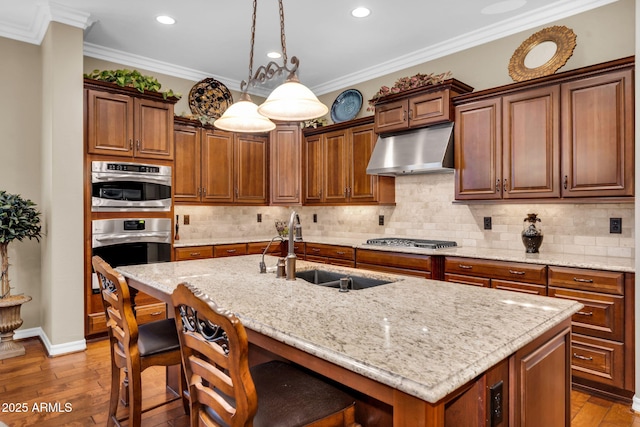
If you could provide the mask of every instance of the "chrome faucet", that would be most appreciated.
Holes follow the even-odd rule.
[[[281,236],[277,236],[273,238],[272,238],[264,250],[262,254],[262,258],[260,264],[259,263],[260,273],[265,273],[267,272],[266,265],[264,259],[265,255],[267,252],[270,246],[273,242],[274,240],[279,239],[284,242],[284,238]]]
[[[295,253],[294,245],[294,241],[302,241],[301,227],[298,214],[294,211],[292,211],[288,226],[288,254],[286,258],[286,280],[296,280],[296,261],[297,257]],[[294,221],[296,221],[295,227],[294,225]],[[295,228],[295,234],[294,231],[294,226]]]

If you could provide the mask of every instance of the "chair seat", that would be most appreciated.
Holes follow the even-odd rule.
[[[174,318],[167,318],[138,326],[138,346],[141,356],[143,357],[179,349],[180,344],[176,328]]]
[[[328,383],[317,378],[290,364],[278,361],[271,361],[251,368],[251,373],[255,386],[258,398],[258,409],[253,423],[254,427],[276,426],[281,427],[295,427],[302,426],[342,411],[355,403],[353,397]]]

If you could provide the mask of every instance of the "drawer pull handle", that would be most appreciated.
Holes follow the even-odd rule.
[[[235,249],[229,249],[225,251],[228,253],[235,253],[238,251]]]
[[[585,283],[593,283],[593,279],[585,279],[575,277],[572,279],[576,282]]]
[[[190,256],[199,256],[202,254],[199,252],[194,252],[190,253]]]
[[[319,253],[320,251],[320,249],[314,248],[312,248],[312,252]]]
[[[525,275],[526,273],[525,271],[521,271],[509,270],[510,275],[511,274],[518,275]]]
[[[582,312],[580,311],[576,313],[576,314],[584,316],[593,316],[593,312]]]
[[[337,251],[335,252],[339,255],[345,255],[345,252],[343,251]]]
[[[593,359],[593,357],[588,357],[580,355],[576,353],[573,353],[573,357],[577,359],[588,361],[592,361]]]
[[[162,314],[162,312],[153,312],[152,311],[151,316],[157,316]]]
[[[472,269],[473,267],[469,265],[467,265],[459,264],[458,267],[462,269]]]

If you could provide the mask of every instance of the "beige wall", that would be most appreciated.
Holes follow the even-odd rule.
[[[40,47],[0,37],[0,50],[2,57],[0,64],[0,92],[5,100],[0,105],[0,189],[19,194],[34,201],[42,212],[40,159],[41,155],[42,88],[41,73],[42,64]],[[15,242],[9,245],[10,268],[9,272],[13,294],[22,293],[32,296],[33,301],[23,306],[21,311],[25,327],[36,327],[42,324],[42,319],[40,306],[41,298],[40,256],[42,246],[36,240],[21,242]]]

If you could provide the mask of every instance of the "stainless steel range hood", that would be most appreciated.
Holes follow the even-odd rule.
[[[453,150],[453,123],[451,122],[389,136],[381,136],[377,141],[366,170],[367,174],[378,175],[390,175],[394,176],[408,174],[443,172],[453,172],[454,161]]]

